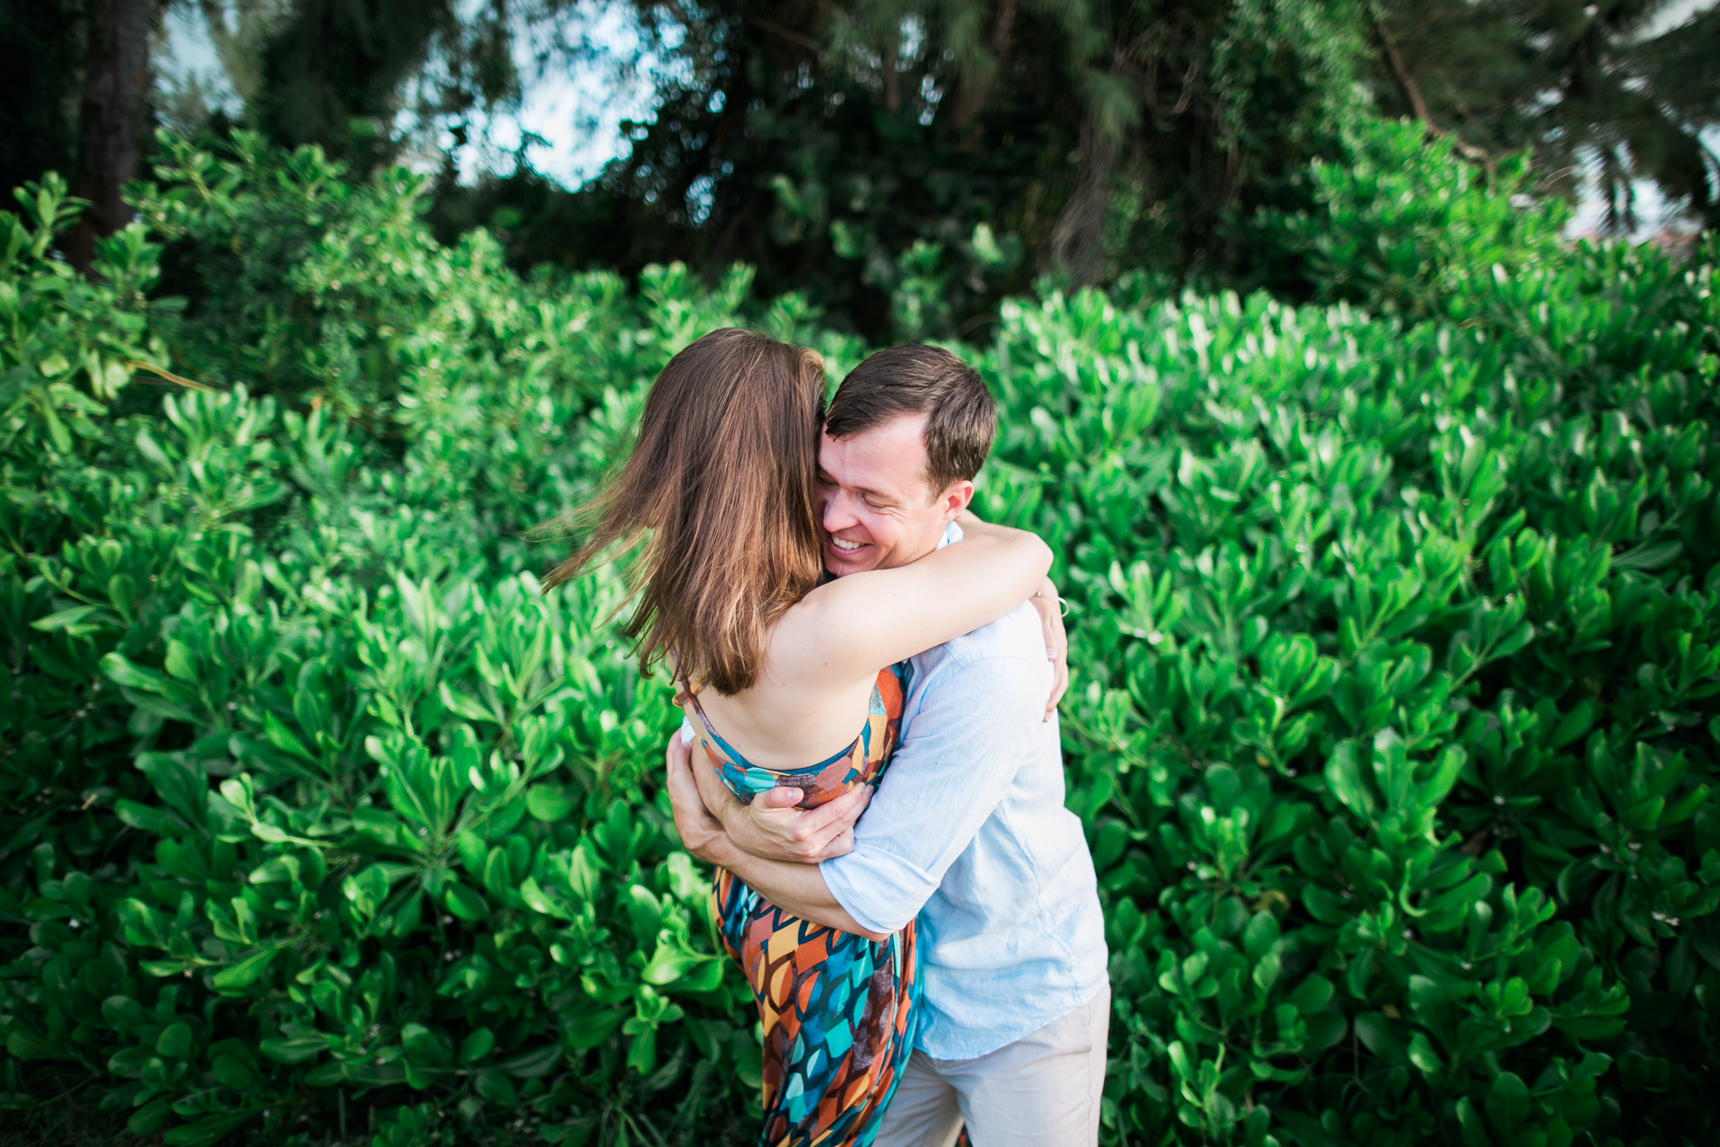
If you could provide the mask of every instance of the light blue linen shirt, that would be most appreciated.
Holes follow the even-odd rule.
[[[1107,952],[1094,868],[1079,819],[1067,810],[1058,721],[1041,720],[1053,681],[1038,613],[1025,603],[1002,619],[914,657],[900,738],[887,772],[856,829],[854,851],[819,866],[831,893],[858,923],[877,932],[894,932],[919,915],[919,954],[926,993],[916,1046],[936,1059],[966,1059],[990,1053],[1072,1012],[1089,1001],[1107,980]]]

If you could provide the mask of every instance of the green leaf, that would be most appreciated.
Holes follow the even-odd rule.
[[[642,982],[656,986],[675,984],[691,971],[714,958],[703,954],[685,951],[660,939],[650,961],[640,973]]]
[[[1357,747],[1355,741],[1345,740],[1336,745],[1325,767],[1325,777],[1332,792],[1351,811],[1365,820],[1371,819],[1376,809],[1375,798],[1364,780],[1358,760]]]
[[[1304,887],[1302,895],[1303,903],[1312,918],[1322,924],[1333,925],[1341,925],[1348,919],[1350,912],[1347,903],[1329,890],[1311,883]]]
[[[206,1147],[217,1142],[258,1116],[260,1112],[254,1109],[245,1109],[203,1116],[193,1121],[168,1130],[164,1138],[165,1147]]]
[[[459,881],[455,880],[449,882],[444,891],[444,903],[450,912],[461,919],[471,922],[486,920],[490,914],[490,908],[482,895]]]
[[[277,1062],[285,1064],[297,1064],[313,1059],[328,1048],[328,1040],[321,1033],[299,1032],[288,1036],[264,1038],[259,1045],[262,1054]]]
[[[583,1050],[597,1047],[617,1031],[629,1017],[630,1011],[617,1007],[593,1007],[588,1009],[570,1009],[561,1018],[564,1045],[571,1050]]]
[[[195,684],[199,675],[196,660],[184,644],[176,640],[170,640],[167,644],[165,667],[169,675],[181,681]]]
[[[1244,931],[1243,944],[1248,957],[1253,961],[1258,961],[1272,950],[1279,937],[1280,929],[1276,917],[1269,911],[1261,911],[1254,914]]]
[[[562,903],[548,895],[532,877],[528,876],[521,882],[519,891],[521,898],[530,909],[541,914],[570,921],[576,918],[577,913],[573,908]]]
[[[263,1088],[262,1077],[253,1066],[234,1056],[221,1055],[214,1058],[211,1067],[211,1072],[219,1083],[234,1090],[242,1092],[251,1092]]]
[[[216,990],[225,993],[237,993],[253,984],[270,967],[279,950],[272,945],[254,952],[234,964],[215,973],[211,980]]]
[[[552,822],[564,820],[575,806],[574,798],[559,786],[547,784],[535,784],[527,791],[527,807],[531,817],[544,822]]]
[[[71,608],[36,620],[31,623],[32,628],[47,632],[51,632],[81,627],[81,623],[88,619],[101,616],[104,607],[93,605],[86,605]]]
[[[488,850],[481,836],[469,829],[459,832],[457,839],[457,851],[464,869],[475,879],[481,879],[488,856]]]
[[[1314,1055],[1338,1045],[1345,1037],[1349,1027],[1342,1013],[1331,1011],[1322,1011],[1306,1016],[1305,1021],[1307,1034],[1301,1050],[1303,1055]]]
[[[167,1058],[183,1060],[190,1059],[194,1051],[193,1034],[189,1025],[183,1022],[168,1025],[162,1032],[154,1045],[157,1053]]]
[[[481,1027],[470,1033],[462,1043],[458,1055],[459,1062],[467,1064],[478,1062],[488,1056],[496,1043],[495,1037],[488,1027]]]
[[[503,1072],[496,1070],[480,1071],[474,1078],[476,1090],[485,1100],[505,1108],[512,1108],[518,1105],[518,1094],[513,1083]]]
[[[148,833],[159,834],[164,831],[166,822],[165,810],[140,804],[125,798],[121,798],[115,802],[115,812],[121,821],[132,827]]]
[[[1442,1064],[1426,1033],[1422,1031],[1416,1031],[1411,1037],[1408,1048],[1408,1058],[1423,1073],[1431,1075],[1441,1070]]]
[[[1552,1024],[1565,1034],[1579,1041],[1592,1043],[1609,1039],[1624,1031],[1627,1025],[1623,1018],[1600,1015],[1555,1016]]]
[[[1382,1013],[1369,1011],[1359,1014],[1354,1021],[1356,1035],[1365,1046],[1389,1065],[1398,1066],[1407,1061],[1407,1052],[1402,1041],[1392,1028],[1391,1023]]]
[[[1288,997],[1288,1002],[1294,1005],[1301,1014],[1307,1015],[1324,1010],[1332,999],[1335,990],[1331,981],[1320,975],[1313,975],[1303,980]]]
[[[1508,1070],[1496,1075],[1486,1097],[1487,1118],[1501,1138],[1511,1141],[1529,1118],[1533,1105],[1528,1088],[1520,1077]]]
[[[28,1032],[14,1028],[7,1036],[6,1045],[9,1054],[19,1060],[62,1060],[75,1059],[71,1049],[61,1042],[47,1040]]]
[[[136,1135],[143,1136],[152,1135],[166,1123],[173,1113],[171,1096],[160,1096],[150,1101],[134,1113],[127,1122],[127,1130]]]
[[[401,1042],[407,1054],[419,1065],[438,1067],[448,1066],[452,1058],[440,1037],[422,1024],[408,1023],[401,1028]]]
[[[316,763],[317,757],[271,712],[264,712],[264,733],[268,741],[277,748],[307,762]]]
[[[1493,1147],[1494,1140],[1487,1132],[1480,1116],[1475,1110],[1467,1097],[1461,1097],[1456,1104],[1456,1109],[1462,1141],[1465,1147]]]
[[[118,685],[149,693],[165,693],[171,687],[167,677],[156,671],[137,666],[118,653],[108,653],[101,658],[100,665],[104,673]]]
[[[1585,698],[1562,717],[1552,735],[1551,743],[1554,748],[1562,748],[1585,734],[1593,723],[1596,711],[1593,701]]]
[[[563,1061],[564,1053],[561,1045],[552,1043],[520,1053],[499,1062],[496,1067],[517,1078],[540,1078],[548,1074]]]

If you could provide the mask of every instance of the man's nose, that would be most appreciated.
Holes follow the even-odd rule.
[[[858,520],[853,511],[853,500],[840,490],[831,490],[826,497],[823,508],[822,521],[826,531],[831,533],[856,525]]]

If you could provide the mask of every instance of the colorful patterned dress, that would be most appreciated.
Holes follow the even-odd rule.
[[[726,870],[716,870],[712,903],[725,945],[744,971],[757,1001],[764,1034],[763,1126],[760,1147],[866,1147],[872,1143],[912,1049],[922,986],[918,974],[914,922],[880,942],[798,918],[770,903]],[[799,787],[806,793],[799,807],[813,808],[860,784],[878,783],[898,736],[909,668],[906,662],[878,673],[866,725],[852,745],[816,766],[776,772],[751,765],[714,731],[695,695],[683,694],[696,720],[695,734],[710,764],[743,803],[777,785]]]

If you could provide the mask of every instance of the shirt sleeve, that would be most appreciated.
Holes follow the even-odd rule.
[[[910,922],[936,891],[947,869],[967,848],[1013,784],[1035,723],[1042,718],[1049,680],[1024,656],[994,656],[965,664],[945,663],[927,680],[882,782],[855,830],[853,851],[819,865],[830,892],[855,921],[873,932],[895,932]]]

